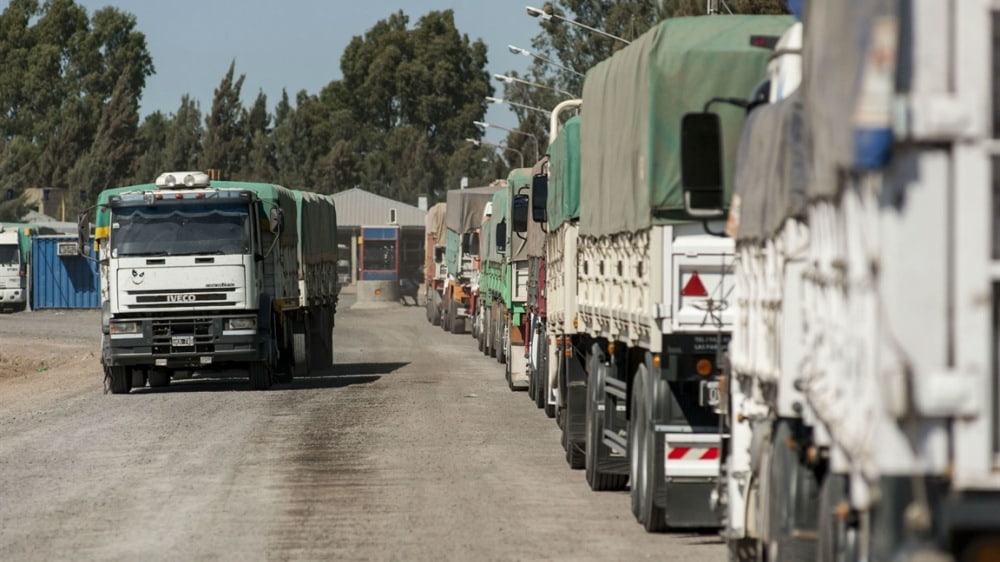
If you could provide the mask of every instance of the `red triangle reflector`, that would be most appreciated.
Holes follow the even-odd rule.
[[[699,275],[695,272],[694,272],[682,290],[682,296],[693,297],[707,297],[708,293],[700,279]]]

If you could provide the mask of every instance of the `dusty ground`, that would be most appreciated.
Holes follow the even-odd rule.
[[[242,378],[179,381],[164,389],[141,389],[124,396],[104,395],[98,355],[98,312],[31,312],[0,316],[0,560],[108,559],[235,560],[723,560],[725,551],[715,534],[646,534],[630,515],[627,493],[590,493],[581,472],[566,468],[557,427],[522,394],[507,391],[500,364],[479,354],[471,337],[447,334],[426,322],[423,307],[351,310],[348,296],[338,312],[335,342],[337,367],[257,393]]]

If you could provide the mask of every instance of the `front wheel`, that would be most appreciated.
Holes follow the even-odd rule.
[[[105,367],[105,375],[107,388],[113,394],[125,394],[130,392],[132,384],[132,374],[131,369],[123,366],[113,366],[111,367]]]
[[[250,363],[249,368],[249,377],[251,385],[254,390],[266,390],[270,388],[272,383],[270,370],[264,361],[255,361]]]

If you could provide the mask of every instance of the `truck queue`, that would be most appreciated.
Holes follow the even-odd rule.
[[[733,560],[999,559],[1000,550],[1000,370],[997,359],[1000,307],[996,199],[995,76],[999,19],[986,2],[811,2],[803,17],[719,16],[667,19],[587,73],[582,98],[554,109],[547,154],[531,168],[513,169],[480,215],[477,250],[460,236],[435,237],[445,253],[469,254],[472,270],[428,251],[428,271],[446,282],[428,283],[428,321],[474,335],[480,351],[504,364],[506,384],[526,394],[559,424],[568,467],[583,470],[591,490],[630,490],[632,513],[648,531],[720,527]],[[462,284],[463,314],[438,289]]]

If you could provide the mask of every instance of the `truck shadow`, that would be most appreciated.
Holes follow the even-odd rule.
[[[336,364],[328,368],[313,370],[309,374],[289,380],[275,381],[272,391],[288,391],[341,388],[349,386],[369,384],[378,380],[383,376],[407,366],[410,362],[367,362]],[[244,371],[233,370],[219,373],[208,373],[172,381],[169,386],[156,388],[145,387],[132,389],[132,394],[152,394],[206,392],[228,392],[236,390],[251,390]]]

